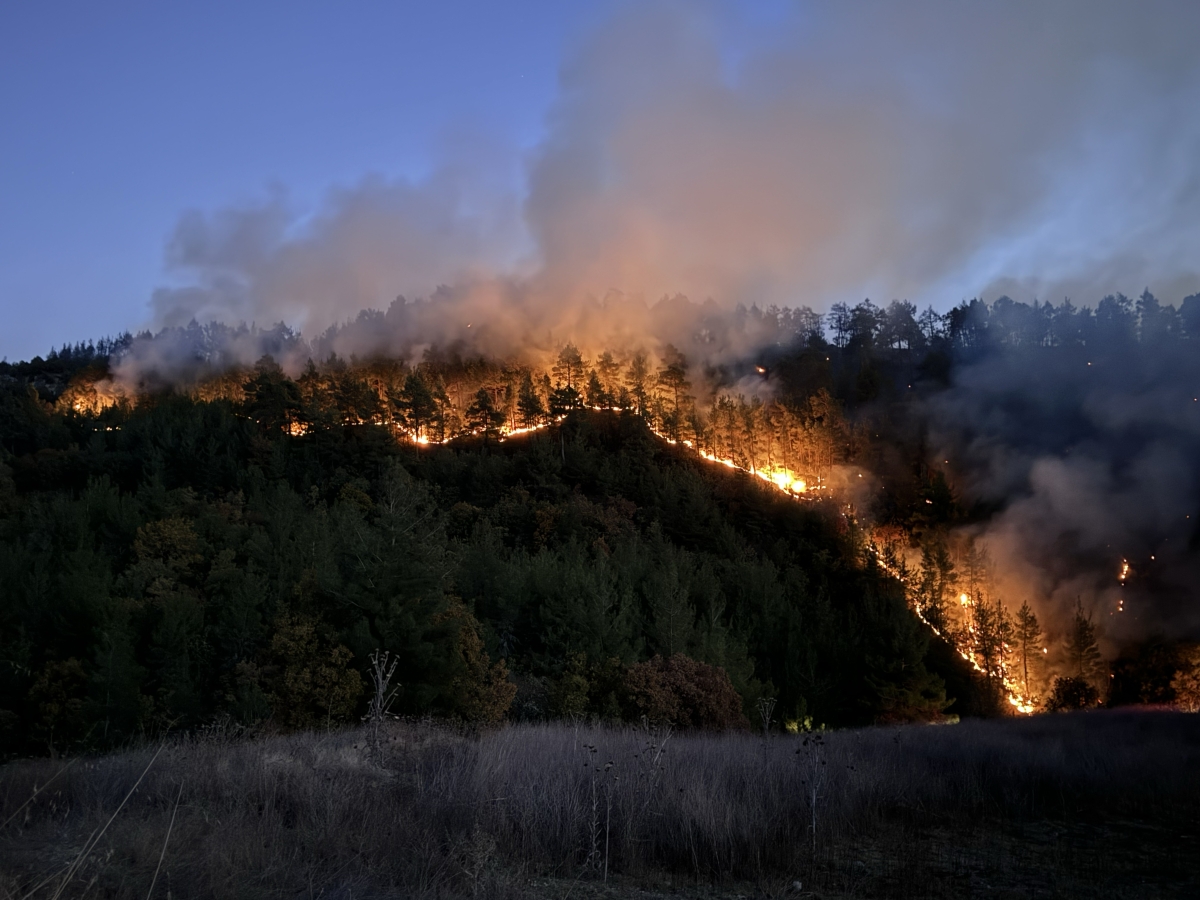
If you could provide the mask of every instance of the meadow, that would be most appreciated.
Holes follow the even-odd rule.
[[[1050,715],[1028,719],[790,734],[672,732],[665,728],[556,723],[511,725],[479,731],[426,722],[390,722],[378,733],[365,728],[256,738],[218,730],[96,757],[13,761],[0,768],[0,890],[6,898],[254,897],[261,898],[710,896],[715,897],[1192,897],[1199,889],[1200,716],[1140,710]]]

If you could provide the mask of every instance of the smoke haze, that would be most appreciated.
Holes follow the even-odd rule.
[[[1049,355],[1026,351],[1001,352],[957,370],[953,389],[934,395],[926,412],[937,448],[961,475],[971,500],[994,505],[999,511],[983,525],[970,529],[994,559],[997,593],[1012,605],[1028,599],[1051,630],[1064,632],[1078,598],[1093,616],[1110,651],[1125,641],[1155,634],[1200,638],[1200,470],[1200,359],[1190,341],[1085,348]],[[1119,580],[1123,560],[1131,566],[1126,580]]]
[[[1148,285],[1170,303],[1200,287],[1195,251],[1200,235],[1200,62],[1194,52],[1200,9],[1188,3],[798,4],[771,27],[738,25],[737,9],[716,4],[624,4],[568,53],[543,141],[528,154],[523,178],[464,151],[422,181],[370,177],[332,192],[317,211],[292,209],[279,191],[255,205],[183,215],[168,246],[167,263],[175,282],[152,298],[156,324],[184,324],[189,318],[287,323],[312,336],[366,308],[386,309],[395,297],[428,297],[443,284],[465,303],[448,305],[436,337],[511,311],[542,332],[572,328],[574,304],[611,293],[649,300],[680,293],[700,302],[826,306],[835,301],[904,298],[945,308],[969,296],[1072,297],[1088,303],[1116,289],[1135,294]]]
[[[1169,304],[1200,289],[1200,55],[1200,5],[1191,2],[803,3],[767,26],[747,27],[732,5],[668,3],[624,4],[568,53],[544,138],[516,168],[454,161],[420,181],[373,176],[332,191],[318,210],[297,210],[279,190],[257,204],[182,215],[166,251],[173,285],[156,291],[151,305],[157,327],[201,321],[288,323],[310,339],[366,309],[389,310],[387,323],[330,337],[327,350],[418,355],[425,346],[460,342],[498,357],[546,354],[570,339],[582,345],[653,349],[668,341],[709,363],[751,352],[764,335],[733,332],[726,312],[738,304],[827,307],[834,302],[903,298],[944,309],[970,296],[1095,302],[1115,290],[1137,295],[1147,285]],[[980,534],[991,549],[1008,599],[1039,598],[1051,622],[1060,624],[1077,596],[1089,597],[1111,638],[1161,627],[1196,628],[1194,549],[1200,421],[1196,362],[1175,352],[1051,372],[1016,356],[990,358],[967,369],[927,413],[940,444],[964,474],[970,496],[999,503],[1000,511]],[[1127,554],[1140,577],[1154,571],[1156,603],[1112,618],[1121,592],[1114,575]],[[246,363],[266,345],[244,341]],[[692,304],[654,301],[682,293]],[[126,365],[147,361],[135,345]]]

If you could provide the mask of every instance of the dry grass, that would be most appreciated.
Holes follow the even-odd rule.
[[[796,895],[840,897],[1186,897],[1198,893],[1200,770],[1200,716],[1142,712],[1055,716],[1028,720],[830,733],[820,742],[785,736],[675,734],[634,729],[559,725],[514,726],[474,735],[431,725],[393,723],[380,754],[371,752],[366,730],[246,740],[189,738],[169,742],[100,840],[94,838],[128,794],[158,747],[76,762],[30,799],[64,764],[47,760],[12,762],[0,771],[0,843],[0,896],[22,898],[45,880],[34,896],[145,898],[161,860],[154,897],[383,897],[626,896],[635,891],[681,890],[689,895]]]

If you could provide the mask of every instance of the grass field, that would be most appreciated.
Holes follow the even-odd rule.
[[[193,897],[361,898],[388,897],[1196,897],[1200,890],[1200,717],[1157,711],[1129,711],[805,735],[673,734],[665,730],[528,724],[473,734],[434,724],[392,723],[376,746],[366,730],[247,739],[220,735],[179,739],[106,757],[11,762],[0,769],[0,897],[188,898]]]

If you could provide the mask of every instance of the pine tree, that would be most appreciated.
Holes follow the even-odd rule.
[[[589,375],[585,390],[585,394],[588,405],[594,407],[608,407],[612,405],[612,397],[604,387],[597,373],[593,370]]]
[[[1095,627],[1090,613],[1085,615],[1081,600],[1077,599],[1073,621],[1068,633],[1066,649],[1073,676],[1091,683],[1100,672],[1102,665],[1096,638]]]
[[[620,386],[620,365],[609,351],[605,351],[598,358],[596,362],[596,372],[604,389],[610,396],[615,397],[619,392]]]
[[[934,543],[923,546],[918,585],[918,603],[926,621],[940,632],[944,632],[948,626],[946,606],[947,599],[953,588],[955,576],[955,567],[944,543],[939,540]]]
[[[1030,687],[1031,668],[1036,675],[1036,667],[1040,665],[1042,654],[1040,647],[1042,640],[1042,632],[1036,616],[1026,600],[1017,612],[1014,631],[1014,636],[1019,662],[1024,696],[1028,699],[1033,697]]]
[[[494,434],[504,422],[506,417],[503,411],[496,408],[490,391],[485,388],[480,388],[466,412],[468,426],[475,431],[482,431],[486,441],[488,436]]]
[[[410,373],[406,378],[399,396],[392,398],[392,404],[401,420],[408,426],[414,437],[419,437],[423,429],[427,429],[437,413],[437,405],[432,392],[421,377],[416,373]]]
[[[577,390],[581,386],[582,374],[585,368],[585,363],[580,352],[574,344],[568,343],[560,353],[552,369],[555,378],[560,385]]]
[[[640,416],[646,416],[649,405],[649,393],[650,371],[649,364],[646,357],[643,353],[637,353],[631,361],[626,378],[626,383],[633,402],[634,410]]]
[[[541,423],[546,414],[545,407],[534,386],[531,373],[526,371],[523,376],[519,391],[517,404],[523,427],[530,427]]]

